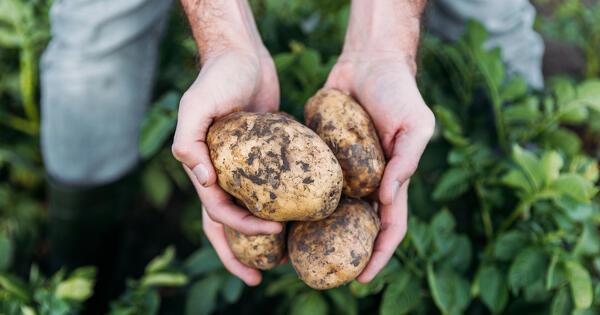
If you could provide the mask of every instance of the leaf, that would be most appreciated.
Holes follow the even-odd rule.
[[[534,247],[530,247],[521,251],[516,257],[512,263],[509,270],[508,279],[509,285],[512,291],[515,293],[520,289],[539,280],[543,280],[545,273],[546,275],[547,261],[545,255],[540,249]]]
[[[380,308],[380,315],[395,315],[408,314],[418,306],[421,302],[421,289],[418,280],[414,278],[411,274],[405,272],[395,277],[395,278],[386,289],[383,296]]]
[[[563,210],[570,220],[575,222],[567,222],[570,223],[580,222],[584,223],[592,217],[594,213],[593,204],[585,204],[578,201],[569,196],[560,196],[554,199],[554,203]],[[552,214],[554,214],[555,219],[560,214],[556,212]]]
[[[211,247],[206,247],[198,250],[188,257],[184,263],[184,268],[187,274],[191,277],[193,277],[201,274],[205,274],[222,268],[223,266],[216,253]]]
[[[338,314],[351,315],[358,315],[358,305],[357,301],[348,288],[349,287],[341,287],[325,291],[333,303],[334,307],[339,311]]]
[[[556,293],[552,301],[550,311],[550,315],[569,315],[572,307],[568,292],[564,287]]]
[[[582,265],[575,261],[567,261],[565,265],[569,279],[570,289],[571,287],[572,298],[576,308],[579,309],[585,309],[591,306],[593,300],[593,296],[592,281],[589,273]]]
[[[508,123],[532,123],[538,120],[541,116],[537,103],[529,102],[521,104],[517,104],[506,107],[503,111],[504,116],[504,120]]]
[[[589,203],[592,197],[597,193],[597,189],[594,187],[593,183],[587,180],[581,175],[572,173],[562,174],[552,183],[551,188],[554,191],[566,196],[568,196],[579,202],[585,203]]]
[[[278,71],[279,72],[283,71],[290,67],[293,63],[295,61],[296,57],[294,54],[290,53],[280,53],[275,55],[274,54],[273,59],[275,64]]]
[[[444,314],[462,314],[470,302],[469,287],[469,283],[464,279],[449,269],[441,272],[439,274],[434,271],[433,264],[429,263],[427,265],[427,278],[432,297],[439,310]]]
[[[162,254],[156,257],[149,262],[145,269],[145,273],[152,273],[164,270],[171,264],[175,256],[175,248],[172,246],[168,246]]]
[[[448,209],[443,209],[436,213],[432,220],[430,225],[431,227],[431,232],[435,234],[447,234],[454,231],[456,224],[455,220],[453,216]]]
[[[93,291],[94,282],[93,280],[79,277],[72,277],[68,279],[59,283],[57,287],[55,292],[55,296],[60,299],[67,299],[82,302],[88,299],[92,295]]]
[[[489,308],[492,313],[497,314],[501,313],[507,305],[509,296],[508,287],[505,278],[501,271],[494,266],[486,266],[481,269],[477,278],[479,283],[480,292],[479,294],[484,304]]]
[[[148,167],[146,168],[143,174],[142,181],[144,188],[145,194],[153,206],[161,210],[167,203],[172,193],[172,184],[166,173],[160,168],[158,163],[153,163]]]
[[[142,123],[140,137],[140,154],[143,159],[148,159],[156,154],[162,147],[166,140],[170,138],[175,129],[176,121],[176,111],[180,98],[181,98],[179,94],[174,92],[169,92],[159,99],[145,117]]]
[[[215,274],[211,274],[211,275],[193,284],[186,298],[185,315],[207,315],[212,313],[216,306],[217,294],[219,289],[222,284],[223,278]]]
[[[577,154],[581,149],[582,143],[578,135],[571,131],[567,129],[563,128],[559,128],[546,133],[545,133],[543,138],[542,143],[550,148],[560,150],[570,155]]]
[[[448,170],[442,175],[435,188],[433,192],[433,196],[434,200],[448,200],[453,199],[463,194],[469,189],[470,185],[470,179],[471,175],[469,171],[463,168],[453,167]]]
[[[222,294],[224,298],[227,303],[232,303],[237,302],[243,292],[244,284],[238,277],[232,275],[228,275],[224,285],[221,290]]]
[[[434,114],[435,112],[436,121],[439,122],[442,127],[448,131],[455,134],[462,134],[462,128],[459,119],[455,113],[449,108],[438,105],[433,107]]]
[[[2,234],[0,234],[0,271],[2,271],[8,269],[11,265],[13,257],[13,246],[12,242],[9,238]]]
[[[13,298],[17,298],[25,302],[27,302],[31,299],[30,294],[25,283],[24,283],[18,278],[14,276],[6,274],[0,274],[0,287],[13,296]]]
[[[550,184],[559,177],[560,171],[563,166],[563,160],[559,153],[555,151],[548,151],[543,154],[541,160],[546,185]]]
[[[305,289],[306,285],[300,280],[296,274],[286,274],[269,283],[267,287],[265,292],[266,296],[273,296],[284,293],[289,294],[294,294],[298,291]]]
[[[21,47],[24,41],[24,36],[21,34],[17,33],[14,31],[8,29],[0,26],[0,46],[2,46],[8,48],[16,48]]]
[[[363,284],[356,281],[352,281],[350,285],[350,289],[353,295],[357,297],[363,297],[376,294],[380,292],[383,289],[384,285],[392,279],[395,279],[391,276],[398,273],[398,272],[402,272],[399,266],[398,260],[396,258],[392,258],[382,271],[377,274],[373,280],[366,284]]]
[[[487,32],[484,26],[480,23],[474,20],[467,21],[466,30],[463,34],[463,40],[469,44],[472,48],[480,50],[488,36]]]
[[[544,279],[539,279],[535,281],[528,284],[524,286],[523,291],[523,295],[526,302],[533,303],[540,303],[544,302],[548,300],[551,292],[545,289]]]
[[[472,254],[472,250],[471,243],[469,239],[466,235],[460,235],[455,238],[454,245],[450,252],[453,253],[447,258],[446,263],[454,268],[455,270],[463,272],[467,270],[471,264]]]
[[[519,75],[515,75],[501,88],[500,95],[501,99],[506,101],[510,101],[518,98],[526,94],[527,90],[527,84],[523,77]]]
[[[163,287],[174,287],[181,286],[187,284],[187,276],[181,273],[175,272],[158,272],[150,274],[144,276],[141,281],[141,286],[144,287],[160,286]]]
[[[568,80],[559,78],[552,81],[552,87],[554,94],[556,98],[556,101],[559,106],[563,106],[568,103],[572,101],[576,96],[576,92],[574,87],[572,83]]]
[[[524,172],[529,182],[536,190],[542,187],[544,176],[543,170],[540,163],[539,159],[532,153],[523,149],[517,145],[513,145],[513,159],[520,167]]]
[[[417,251],[418,255],[423,258],[428,254],[428,250],[431,243],[432,237],[428,224],[419,220],[419,219],[410,215],[408,223],[408,234]]]
[[[577,255],[592,257],[597,257],[600,253],[600,236],[596,225],[590,222],[584,222],[583,225],[583,229],[581,234],[578,239],[577,243],[573,251]]]
[[[591,108],[597,111],[600,111],[600,80],[595,79],[593,80],[588,80],[581,84],[576,88],[577,92],[577,100],[586,104]]]
[[[505,76],[505,70],[500,56],[500,52],[499,48],[494,48],[484,52],[476,53],[475,58],[477,59],[479,68],[486,82],[488,90],[493,91],[491,90],[497,89],[501,86],[504,80]]]
[[[526,174],[520,170],[515,169],[511,169],[501,178],[501,182],[506,185],[517,189],[521,190],[527,194],[532,194],[536,188],[532,184],[527,178]]]
[[[290,314],[293,315],[326,315],[328,311],[327,304],[321,295],[318,291],[312,291],[301,294],[295,297],[292,303]]]
[[[559,119],[561,123],[572,123],[570,124],[580,123],[584,122],[589,116],[588,108],[584,104],[577,102],[572,102],[560,108]]]
[[[559,260],[559,256],[556,252],[552,257],[546,276],[546,285],[545,283],[546,290],[554,289],[567,284],[567,276],[563,264]]]

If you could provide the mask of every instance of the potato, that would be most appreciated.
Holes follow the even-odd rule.
[[[292,265],[301,279],[309,286],[316,289],[329,289],[345,284],[354,279],[361,273],[371,256],[374,242],[379,230],[379,219],[372,207],[365,201],[343,197],[337,209],[332,215],[325,219],[313,222],[294,222],[290,224],[288,239],[288,254]]]
[[[226,226],[224,226],[225,233],[227,241],[236,258],[241,262],[249,267],[265,270],[275,268],[285,255],[285,229],[281,232],[277,234],[261,235],[249,236]]]
[[[335,210],[340,199],[343,182],[342,170],[331,150],[313,131],[287,116],[273,113],[257,113],[237,112],[217,120],[209,129],[207,140],[211,159],[216,170],[219,184],[226,192],[241,200],[247,209],[259,218],[275,221],[284,221],[299,220],[306,221],[319,220],[328,216]]]
[[[368,113],[350,96],[336,89],[323,89],[307,101],[305,108],[305,123],[313,130],[326,142],[333,151],[343,170],[344,182],[343,193],[348,196],[358,198],[371,194],[378,188],[385,168],[385,159],[378,136]]]

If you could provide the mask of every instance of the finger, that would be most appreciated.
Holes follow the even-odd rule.
[[[243,264],[237,260],[227,243],[225,233],[222,225],[211,220],[204,208],[203,210],[203,226],[205,234],[214,248],[218,256],[227,270],[250,286],[257,286],[261,281],[261,275],[259,271]]]
[[[406,234],[407,222],[407,190],[409,182],[407,180],[400,188],[397,200],[391,205],[383,205],[380,209],[381,229],[375,242],[373,254],[369,262],[357,279],[360,283],[368,283],[383,269],[393,255],[396,249]]]
[[[412,175],[416,171],[420,159],[433,132],[433,128],[427,127],[416,129],[412,128],[405,132],[401,132],[397,133],[393,143],[393,148],[391,158],[387,164],[380,184],[379,193],[379,201],[385,205],[391,205],[394,201],[399,189]]]
[[[186,94],[181,98],[178,116],[178,121],[173,143],[172,148],[172,153],[175,158],[190,169],[195,177],[202,186],[208,187],[216,184],[216,173],[211,161],[208,148],[205,141],[208,129],[213,120],[211,114],[202,109],[210,106],[203,107],[194,106],[193,102],[203,97],[193,96]]]
[[[247,210],[238,206],[231,200],[230,196],[217,185],[206,187],[201,186],[195,178],[193,173],[188,167],[184,166],[184,169],[189,176],[207,212],[211,219],[219,223],[224,224],[246,235],[269,234],[275,234],[281,232],[283,227],[282,223],[264,220],[254,216]]]

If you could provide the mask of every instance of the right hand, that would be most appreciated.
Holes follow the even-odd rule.
[[[249,285],[260,284],[261,276],[258,270],[245,266],[236,259],[226,241],[222,224],[248,235],[279,233],[282,229],[282,223],[268,221],[257,218],[245,209],[236,205],[228,194],[219,187],[215,170],[210,159],[208,148],[205,141],[208,130],[214,120],[236,111],[268,112],[277,111],[279,104],[279,87],[274,64],[264,46],[258,54],[238,49],[227,50],[206,60],[196,80],[184,94],[180,102],[177,125],[172,150],[174,157],[182,163],[185,170],[192,182],[203,204],[203,225],[204,231],[226,268]]]

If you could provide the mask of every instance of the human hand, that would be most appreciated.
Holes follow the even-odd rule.
[[[233,254],[226,241],[222,224],[248,235],[279,233],[282,229],[281,223],[259,219],[233,202],[232,197],[219,187],[216,173],[211,161],[208,148],[205,142],[208,129],[214,120],[236,111],[268,112],[277,110],[279,102],[279,88],[274,63],[261,41],[247,2],[242,0],[238,1],[215,2],[208,0],[182,0],[182,4],[187,15],[201,56],[202,68],[196,80],[185,93],[180,102],[177,127],[172,148],[173,154],[183,165],[195,188],[203,204],[203,225],[204,231],[226,268],[249,285],[256,285],[261,281],[259,272],[240,263]]]
[[[344,52],[332,70],[325,85],[326,88],[336,88],[349,93],[359,102],[370,115],[377,131],[388,162],[385,169],[378,193],[378,209],[381,221],[381,229],[374,246],[374,251],[371,259],[357,280],[364,283],[370,281],[387,263],[406,233],[407,223],[407,191],[410,177],[416,169],[420,158],[434,130],[435,118],[423,100],[415,82],[414,67],[410,59],[398,53],[378,52],[359,52]]]
[[[261,112],[274,111],[278,109],[279,89],[274,65],[268,53],[258,58],[246,52],[230,51],[206,60],[198,77],[182,98],[180,103],[177,128],[172,149],[174,155],[183,165],[186,172],[192,181],[203,204],[203,223],[204,231],[227,269],[250,285],[257,285],[260,281],[260,273],[256,270],[245,266],[235,259],[225,240],[222,223],[247,235],[279,233],[282,227],[280,223],[259,219],[246,210],[236,205],[228,194],[218,186],[216,173],[210,159],[208,148],[205,142],[207,132],[213,120],[238,110]]]

